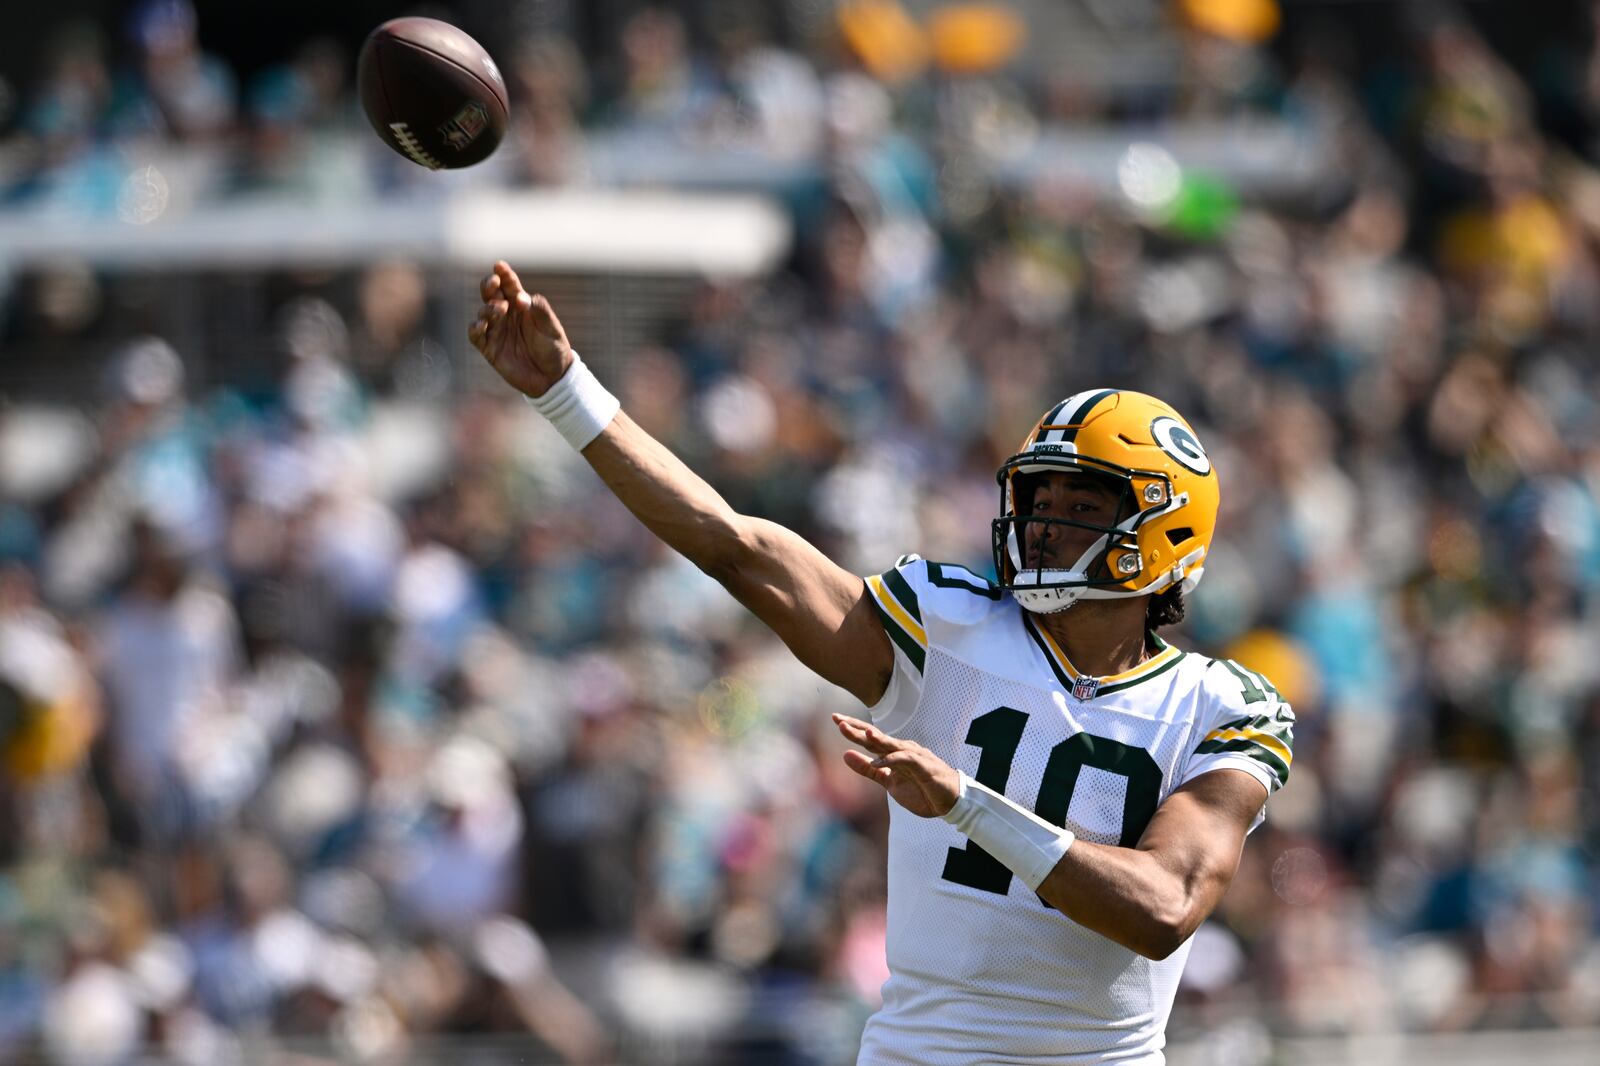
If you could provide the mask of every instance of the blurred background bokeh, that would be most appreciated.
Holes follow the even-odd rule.
[[[855,704],[810,675],[708,578],[655,542],[465,344],[479,275],[501,255],[553,299],[577,345],[634,416],[745,510],[788,524],[864,574],[911,550],[987,572],[995,468],[1042,410],[1073,390],[1107,384],[1160,394],[1193,420],[1223,479],[1220,541],[1176,643],[1268,673],[1298,710],[1295,771],[1191,956],[1171,1031],[1174,1063],[1600,1061],[1600,392],[1600,4],[1301,0],[684,0],[465,0],[438,4],[60,0],[7,6],[0,24],[0,1061],[96,1066],[284,1062],[848,1064],[883,977],[885,798],[844,769],[826,714]],[[369,28],[400,13],[442,16],[484,41],[512,84],[513,129],[495,157],[468,172],[428,173],[388,151],[367,128],[352,93],[354,53]]]

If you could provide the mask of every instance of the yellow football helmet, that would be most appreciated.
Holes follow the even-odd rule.
[[[1217,474],[1191,426],[1168,404],[1142,393],[1105,389],[1080,392],[1053,406],[1028,434],[1018,453],[1006,461],[996,475],[1002,491],[1000,516],[993,523],[994,562],[1001,587],[1010,591],[1022,607],[1038,614],[1063,610],[1083,598],[1117,598],[1148,595],[1179,585],[1187,592],[1199,582],[1215,528],[1220,496]],[[1068,518],[1032,516],[1032,489],[1027,476],[1051,471],[1088,473],[1108,478],[1123,493],[1114,525],[1106,526]],[[1102,534],[1068,570],[1025,566],[1022,546],[1028,522],[1084,527]]]

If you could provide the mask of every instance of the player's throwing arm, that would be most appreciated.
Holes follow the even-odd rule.
[[[710,486],[620,410],[620,406],[573,349],[553,309],[542,296],[527,292],[515,271],[502,260],[481,283],[482,304],[468,338],[500,376],[524,395],[592,466],[612,492],[657,536],[723,585],[778,635],[806,666],[870,706],[883,694],[894,667],[889,638],[877,620],[864,580],[838,566],[800,536],[772,522],[739,514]]]

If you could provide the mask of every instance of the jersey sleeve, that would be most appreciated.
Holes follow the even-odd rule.
[[[865,578],[880,620],[890,638],[895,653],[895,669],[888,690],[870,710],[875,724],[893,735],[908,724],[919,706],[930,648],[947,647],[987,617],[1002,602],[1002,592],[984,578],[957,564],[929,562],[916,555],[905,555],[888,571]]]
[[[1229,768],[1245,771],[1261,781],[1270,795],[1287,782],[1292,762],[1294,711],[1265,677],[1228,660],[1215,660],[1208,669],[1206,688],[1211,697],[1209,713],[1201,737],[1189,756],[1179,785],[1213,770]]]
[[[922,595],[927,589],[927,570],[922,560],[916,555],[901,556],[893,568],[865,579],[880,621],[890,639],[895,659],[893,675],[886,691],[870,709],[873,724],[893,735],[910,721],[920,703],[929,642],[921,605]]]

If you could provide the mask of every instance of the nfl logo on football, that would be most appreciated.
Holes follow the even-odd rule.
[[[439,133],[451,147],[459,151],[471,144],[488,125],[489,117],[486,108],[474,100],[461,109],[450,121],[439,127]]]
[[[1094,698],[1100,686],[1100,681],[1099,677],[1082,676],[1075,678],[1072,689],[1072,694],[1078,701],[1087,701]]]

